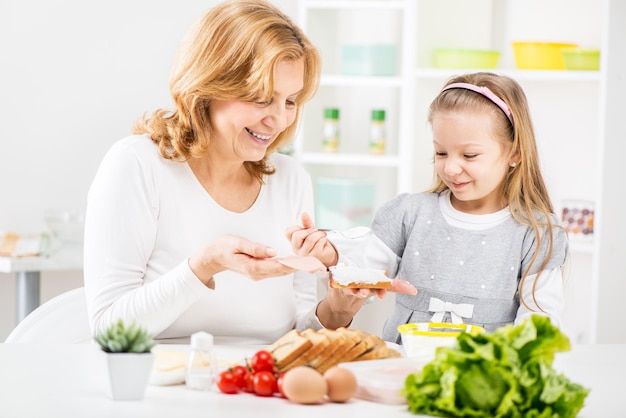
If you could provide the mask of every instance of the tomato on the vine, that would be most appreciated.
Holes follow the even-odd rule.
[[[257,395],[262,396],[272,396],[277,390],[277,385],[276,380],[273,373],[265,370],[254,373],[254,391]]]
[[[216,383],[221,392],[228,394],[233,394],[239,392],[239,388],[237,384],[237,376],[233,372],[229,370],[225,370],[219,374],[217,378]]]
[[[244,377],[244,385],[243,390],[248,393],[255,393],[254,386],[254,376],[252,372],[248,372]]]
[[[260,350],[255,353],[252,357],[250,361],[250,366],[254,374],[262,371],[273,372],[274,366],[274,359],[271,353],[265,350]]]
[[[235,365],[230,369],[234,374],[236,377],[236,382],[239,389],[244,390],[246,386],[246,382],[245,379],[246,375],[251,373],[249,369],[245,366],[241,365]]]
[[[276,380],[277,384],[277,392],[282,396],[280,397],[286,398],[286,397],[283,391],[283,385],[284,377],[285,373],[279,373],[277,376]]]

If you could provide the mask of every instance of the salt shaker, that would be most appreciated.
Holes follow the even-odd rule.
[[[207,391],[211,389],[216,375],[216,358],[213,349],[213,344],[214,340],[213,335],[203,331],[199,331],[191,335],[191,351],[189,355],[186,370],[186,386],[190,389]]]

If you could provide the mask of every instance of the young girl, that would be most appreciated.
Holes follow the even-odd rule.
[[[479,325],[490,331],[509,323],[516,323],[535,313],[548,315],[556,325],[560,326],[563,305],[562,268],[568,252],[567,235],[558,223],[540,170],[533,128],[525,95],[518,83],[508,77],[487,73],[476,73],[456,77],[450,80],[431,104],[428,117],[433,132],[435,184],[427,193],[401,194],[381,207],[374,218],[371,232],[355,239],[344,239],[329,233],[330,245],[321,231],[316,231],[307,216],[303,217],[303,228],[290,228],[287,233],[297,253],[315,255],[327,265],[338,263],[385,269],[390,277],[398,277],[413,283],[418,289],[417,295],[397,294],[395,307],[383,330],[384,340],[400,343],[397,326],[412,322],[453,322]]]

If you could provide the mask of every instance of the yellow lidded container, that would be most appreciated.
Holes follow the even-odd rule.
[[[404,350],[406,357],[417,357],[433,355],[437,347],[453,345],[459,335],[463,332],[475,333],[484,332],[483,328],[475,325],[432,322],[426,322],[422,323],[409,323],[398,326],[398,331],[400,332]]]
[[[568,43],[544,42],[522,42],[518,41],[512,43],[516,66],[519,69],[565,70],[565,63],[561,50],[565,48],[576,48],[578,44]]]

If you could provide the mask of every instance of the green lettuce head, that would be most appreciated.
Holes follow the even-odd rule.
[[[455,346],[438,348],[434,359],[420,371],[407,377],[403,393],[407,400],[410,411],[416,414],[452,417],[575,417],[582,407],[589,390],[568,380],[564,375],[556,372],[552,366],[555,353],[570,351],[569,339],[544,316],[534,315],[517,326],[508,325],[490,333],[460,333]]]

